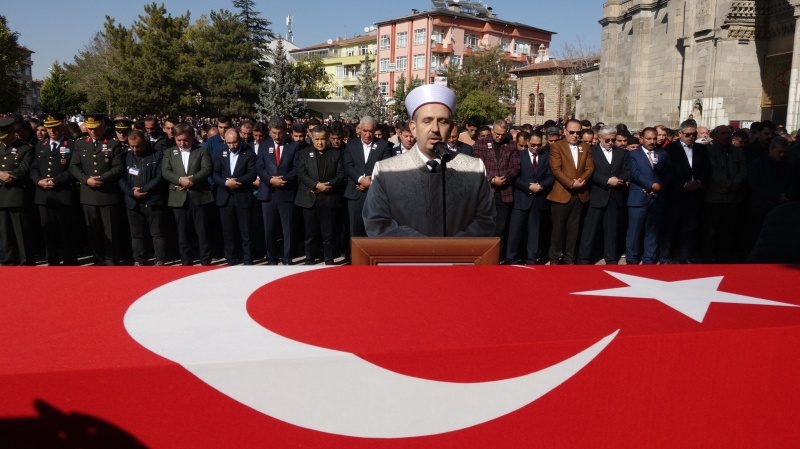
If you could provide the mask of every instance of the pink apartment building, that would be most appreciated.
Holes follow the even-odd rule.
[[[378,23],[376,69],[379,86],[386,96],[393,95],[396,80],[403,72],[407,80],[417,77],[427,84],[446,81],[437,77],[437,69],[453,62],[460,65],[463,57],[482,47],[502,45],[508,56],[514,63],[514,69],[528,65],[537,57],[540,46],[544,45],[545,52],[549,52],[550,40],[553,32],[522,24],[498,19],[491,9],[480,3],[448,0],[434,0],[435,9],[421,12],[413,9],[411,15]]]

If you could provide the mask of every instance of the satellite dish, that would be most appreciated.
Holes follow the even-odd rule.
[[[330,44],[329,45],[333,43],[333,40],[332,39],[328,39],[326,42],[328,43],[326,44]]]
[[[367,33],[370,31],[370,27],[369,26],[364,28],[364,32]]]

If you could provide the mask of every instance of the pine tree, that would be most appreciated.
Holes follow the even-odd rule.
[[[279,36],[272,66],[268,67],[259,97],[259,103],[255,106],[261,115],[274,117],[288,115],[295,117],[303,116],[305,111],[302,103],[298,101],[300,91],[300,87],[295,77],[295,73],[284,52],[282,41]]]
[[[394,100],[393,112],[396,119],[406,121],[411,120],[405,107],[405,100],[408,94],[417,87],[423,85],[423,82],[416,76],[406,84],[406,79],[404,73],[401,73],[396,82],[393,98]]]
[[[0,107],[3,113],[15,111],[22,105],[23,96],[23,92],[27,86],[16,78],[17,72],[22,68],[22,64],[27,56],[26,50],[20,47],[18,43],[19,32],[13,32],[8,28],[5,16],[0,15]]]
[[[259,48],[264,48],[267,41],[275,37],[269,27],[271,23],[270,21],[258,16],[262,13],[254,10],[255,4],[255,0],[232,0],[233,6],[241,10],[239,17],[246,25],[250,36],[249,40]]]
[[[55,60],[50,71],[50,76],[45,79],[40,92],[40,104],[43,111],[48,112],[55,112],[68,114],[79,108],[79,100],[70,83],[62,66]]]
[[[358,119],[365,116],[370,116],[376,119],[380,119],[384,116],[386,108],[386,101],[380,90],[376,80],[376,75],[370,64],[369,55],[365,54],[363,65],[358,77],[359,84],[357,93],[350,99],[346,115],[352,119]]]

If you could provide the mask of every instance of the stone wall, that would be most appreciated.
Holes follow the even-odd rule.
[[[522,73],[518,75],[518,100],[515,124],[519,125],[526,124],[541,124],[548,120],[556,120],[559,116],[564,114],[566,108],[564,95],[566,87],[562,85],[563,77],[560,69],[547,70]],[[533,115],[529,115],[529,99],[531,94],[537,95],[537,83],[539,87],[539,93],[544,93],[545,107],[543,116],[538,114],[538,97],[534,108]]]

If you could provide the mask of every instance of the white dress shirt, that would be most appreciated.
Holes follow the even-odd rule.
[[[239,151],[234,152],[230,151],[229,155],[230,171],[231,175],[233,175],[234,169],[238,160],[239,155]]]
[[[364,144],[361,140],[364,153],[364,157],[365,163],[365,165],[369,157],[371,151],[375,146],[376,145],[374,141],[373,142],[369,144]],[[368,176],[369,175],[363,174],[358,179],[358,183],[363,177]]]
[[[183,165],[185,172],[188,176],[188,167],[189,157],[191,152],[191,148],[190,148],[186,150],[180,149],[180,152]]]
[[[580,147],[576,145],[569,145],[575,165],[576,169],[578,168],[578,161],[579,149]]]
[[[612,162],[613,154],[613,148],[611,149],[605,149],[605,148],[601,146],[601,147],[606,158],[609,164],[613,163]]]

